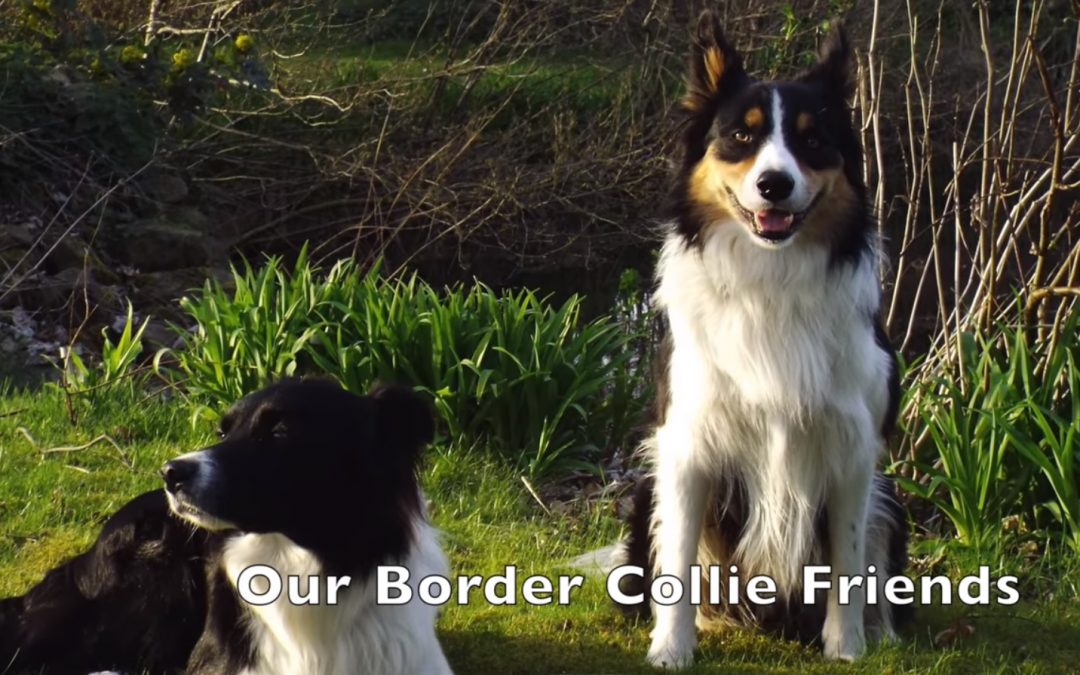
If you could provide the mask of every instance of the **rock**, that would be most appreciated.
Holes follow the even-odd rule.
[[[224,257],[226,251],[217,242],[202,232],[180,224],[159,220],[148,219],[136,221],[124,228],[124,237],[118,252],[120,259],[143,272],[150,272],[202,266]]]
[[[81,290],[90,280],[91,274],[79,268],[72,267],[64,270],[52,276],[51,280],[55,283],[62,285],[70,291]]]
[[[54,275],[66,269],[81,269],[86,262],[91,267],[98,267],[105,273],[110,273],[82,238],[72,233],[59,239],[47,236],[39,242],[38,235],[31,230],[30,224],[18,226],[0,226],[0,271],[5,271],[15,264],[29,250],[22,267],[27,270],[34,266],[48,275]]]
[[[0,225],[0,251],[5,249],[19,247],[25,249],[29,249],[34,243],[36,236],[32,231],[29,223],[21,224],[8,224]]]
[[[231,277],[226,270],[206,267],[196,267],[187,269],[139,274],[130,284],[131,299],[135,307],[146,314],[165,321],[182,324],[190,323],[190,318],[182,310],[179,303],[180,298],[199,292],[208,278],[216,279],[231,289]]]
[[[148,171],[140,182],[141,187],[151,199],[168,204],[180,202],[188,196],[189,192],[187,183],[177,175],[159,169]]]
[[[197,208],[190,206],[177,206],[169,209],[165,215],[166,219],[177,224],[205,233],[212,234],[210,222],[207,216]]]
[[[115,311],[126,307],[126,300],[122,287],[99,282],[94,269],[68,268],[54,275],[46,275],[39,272],[32,275],[20,284],[4,303],[5,306],[18,305],[33,311],[44,311],[62,309],[72,300],[77,311],[82,311],[85,289],[85,297],[91,307],[103,306]]]
[[[150,308],[164,305],[175,306],[181,297],[188,295],[195,289],[200,288],[210,273],[209,269],[198,267],[164,272],[145,273],[138,276],[132,284],[132,298],[137,306]]]
[[[88,297],[92,306],[102,306],[112,311],[117,311],[122,308],[126,308],[126,295],[122,286],[115,284],[99,284],[91,283],[88,289]]]
[[[144,330],[143,337],[144,348],[153,351],[163,348],[175,348],[181,345],[181,337],[163,321],[151,319]]]
[[[33,312],[59,309],[65,305],[73,293],[81,289],[84,279],[82,272],[77,269],[71,268],[57,275],[49,276],[41,274],[36,274],[19,285],[15,293],[20,305]]]
[[[0,247],[0,279],[9,274],[7,273],[21,263],[20,270],[25,271],[32,265],[32,260],[31,256],[26,256],[27,248],[19,247],[6,248]]]
[[[51,69],[42,79],[46,82],[57,84],[62,88],[66,88],[71,87],[73,83],[78,77],[76,73],[71,67],[64,64],[58,64]]]
[[[50,274],[56,274],[64,270],[82,268],[87,251],[87,246],[80,238],[70,235],[42,247],[42,254],[51,249],[44,261],[44,270]]]
[[[91,279],[98,284],[115,284],[119,282],[120,278],[117,271],[100,257],[97,252],[91,250],[87,259],[87,267],[91,273]]]

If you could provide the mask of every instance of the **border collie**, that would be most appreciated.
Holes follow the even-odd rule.
[[[880,320],[879,245],[866,203],[861,149],[848,110],[850,48],[841,27],[832,28],[815,66],[794,81],[762,82],[748,76],[713,12],[700,17],[691,51],[681,165],[673,184],[671,220],[659,261],[655,300],[669,329],[659,375],[657,428],[645,447],[652,471],[639,488],[622,559],[658,575],[675,575],[686,589],[692,565],[728,571],[735,564],[740,579],[764,574],[776,581],[778,605],[750,610],[732,606],[693,607],[686,599],[656,608],[648,662],[673,669],[690,665],[697,642],[696,628],[715,620],[747,620],[806,640],[820,639],[827,658],[853,660],[864,652],[867,636],[894,637],[897,607],[866,602],[864,590],[855,588],[849,604],[839,604],[837,576],[869,574],[880,578],[901,574],[906,562],[906,521],[890,482],[874,470],[898,411],[898,367]],[[815,603],[802,604],[802,572],[808,564],[830,565],[832,589]],[[626,609],[646,617],[651,608],[644,604]]]
[[[424,513],[416,472],[421,450],[434,434],[430,412],[420,397],[407,388],[381,387],[361,398],[326,380],[284,380],[243,398],[222,418],[220,443],[166,463],[162,473],[166,488],[136,497],[110,518],[92,549],[53,570],[24,596],[0,601],[0,669],[12,662],[17,671],[85,672],[103,670],[232,674],[451,673],[435,633],[437,608],[415,601],[401,606],[375,605],[376,566],[397,563],[410,568],[412,579],[448,572],[448,562]],[[288,575],[297,577],[301,597],[332,575],[351,580],[331,605],[324,589],[319,604],[291,604],[285,591],[270,604],[249,604],[238,597],[238,578],[244,569],[256,564],[274,567],[286,588]]]

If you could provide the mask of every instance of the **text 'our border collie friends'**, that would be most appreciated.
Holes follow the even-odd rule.
[[[416,578],[407,566],[383,565],[375,573],[377,605],[405,605],[417,599],[427,605],[486,603],[492,606],[530,605],[534,606],[571,605],[575,591],[583,587],[587,577],[580,574],[551,577],[540,574],[521,576],[514,565],[506,565],[501,574],[448,577],[439,574]],[[822,594],[838,583],[839,604],[848,605],[855,589],[866,589],[868,604],[875,604],[880,597],[895,605],[929,604],[983,606],[991,604],[1010,606],[1019,602],[1018,578],[1011,574],[992,579],[989,566],[980,566],[979,573],[955,581],[945,576],[922,576],[913,579],[903,575],[881,579],[872,565],[866,574],[834,577],[828,565],[813,565],[802,568],[802,601],[806,606],[824,602]],[[648,601],[658,604],[672,604],[686,597],[691,605],[747,604],[771,607],[779,600],[776,581],[767,575],[756,575],[744,580],[735,564],[727,568],[691,566],[691,575],[686,586],[675,576],[660,576],[650,579],[649,587],[633,595],[622,590],[625,579],[646,577],[646,569],[632,565],[619,565],[606,575],[605,586],[609,598],[620,604],[634,604]],[[236,584],[240,599],[254,606],[265,606],[284,598],[293,605],[337,605],[340,591],[352,585],[352,577],[283,575],[269,565],[252,565],[239,573]]]

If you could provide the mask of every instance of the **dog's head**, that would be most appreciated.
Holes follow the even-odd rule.
[[[795,80],[761,82],[745,73],[740,56],[727,40],[715,14],[706,11],[700,18],[692,42],[687,91],[680,105],[688,115],[683,140],[683,163],[674,191],[679,230],[690,242],[697,242],[713,227],[741,227],[754,242],[766,248],[782,248],[803,237],[834,244],[850,234],[851,214],[861,209],[866,195],[861,176],[862,154],[848,110],[850,46],[841,27],[835,25],[822,46],[816,65]]]
[[[204,529],[283,534],[299,544],[317,551],[340,545],[334,540],[394,536],[392,529],[409,534],[411,521],[421,510],[416,468],[421,449],[433,436],[433,422],[426,402],[411,390],[399,387],[378,387],[366,396],[353,395],[330,380],[284,380],[242,398],[221,418],[219,443],[168,462],[161,470],[170,506],[177,515]]]

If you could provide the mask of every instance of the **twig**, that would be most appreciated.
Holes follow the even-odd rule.
[[[115,440],[105,434],[101,434],[85,444],[74,446],[61,446],[45,449],[40,452],[43,456],[51,454],[70,453],[76,452],[87,449],[102,441],[108,442],[116,450],[124,464],[130,469],[134,470],[134,465]]]
[[[526,476],[522,475],[521,480],[528,492],[540,506],[545,513],[550,516],[552,513],[548,507],[544,503],[529,481]]]

